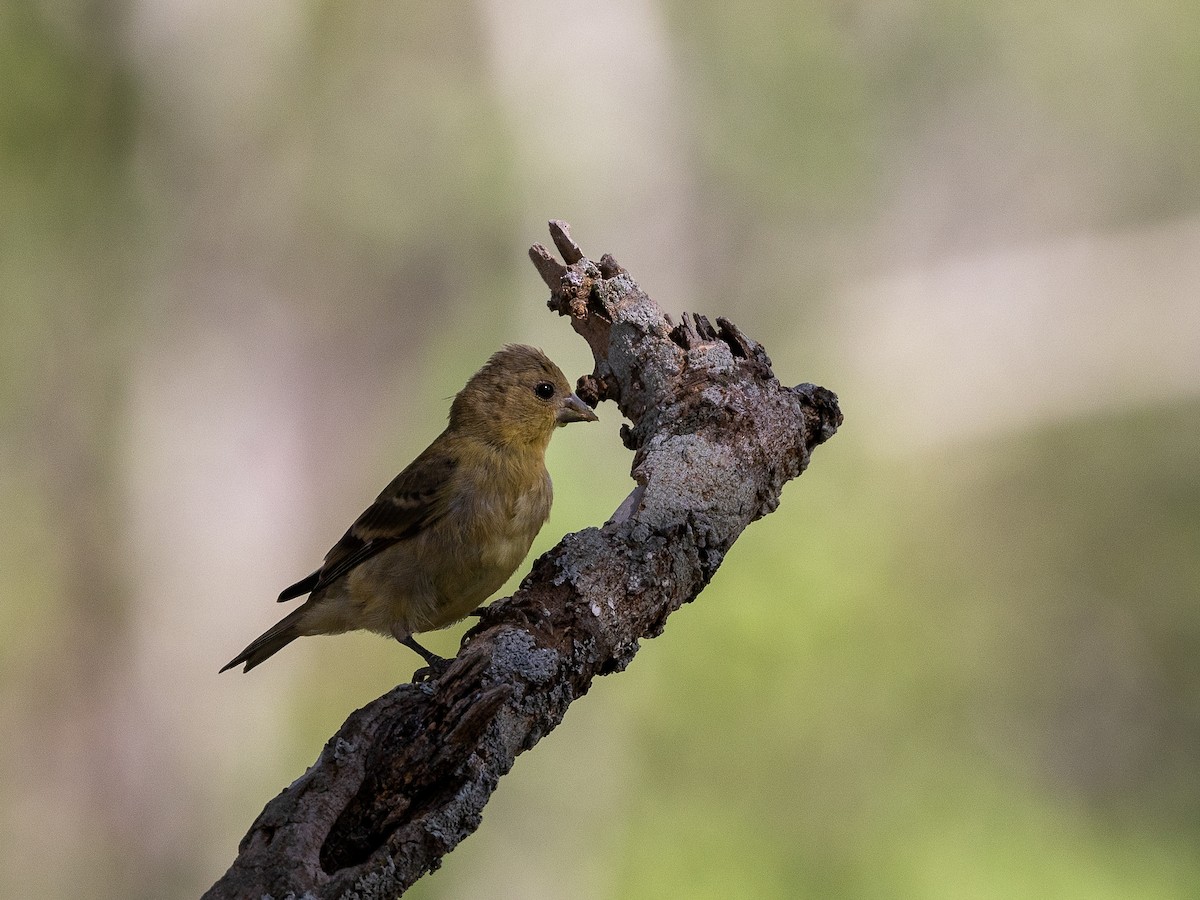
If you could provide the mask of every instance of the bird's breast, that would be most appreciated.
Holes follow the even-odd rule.
[[[524,560],[535,537],[548,516],[552,499],[552,491],[548,474],[542,469],[538,478],[525,478],[524,484],[514,483],[506,490],[503,478],[465,494],[466,501],[447,522],[442,522],[443,538],[449,546],[451,559],[437,567],[430,580],[432,590],[430,611],[421,617],[424,624],[418,628],[437,628],[460,619],[498,590]]]
[[[528,552],[533,540],[548,516],[552,497],[548,475],[532,488],[501,500],[480,518],[485,537],[480,543],[481,563],[486,567],[503,572],[502,582],[518,567]]]

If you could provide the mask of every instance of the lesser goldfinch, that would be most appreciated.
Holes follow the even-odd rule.
[[[393,637],[432,664],[439,659],[415,641],[412,634],[442,628],[465,617],[504,583],[522,561],[551,509],[552,485],[543,457],[554,428],[573,422],[598,420],[594,412],[573,392],[561,370],[540,349],[512,344],[494,354],[453,399],[447,429],[386,487],[327,554],[321,568],[281,592],[279,602],[310,594],[306,602],[255,640],[220,671],[244,663],[247,672],[298,637],[363,629]]]

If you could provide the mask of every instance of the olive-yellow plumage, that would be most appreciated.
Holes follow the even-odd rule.
[[[320,569],[280,593],[280,602],[310,593],[306,602],[250,644],[220,671],[245,663],[246,672],[298,637],[363,629],[392,636],[430,661],[437,659],[414,640],[412,634],[446,627],[474,610],[507,580],[524,558],[551,509],[552,484],[543,459],[554,428],[576,421],[596,421],[596,415],[573,393],[561,370],[538,349],[512,344],[494,354],[454,398],[446,430],[382,491],[326,556]]]

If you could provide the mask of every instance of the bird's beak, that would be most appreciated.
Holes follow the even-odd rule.
[[[574,422],[591,422],[598,421],[598,417],[577,395],[573,393],[564,399],[556,414],[556,424],[562,426]]]

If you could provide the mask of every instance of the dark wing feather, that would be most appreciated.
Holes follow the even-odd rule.
[[[318,583],[320,578],[320,570],[312,573],[308,576],[283,590],[279,596],[277,602],[285,602],[299,596],[309,593],[314,590]]]
[[[456,465],[455,458],[441,450],[436,441],[389,484],[370,507],[364,511],[342,538],[328,553],[311,589],[319,590],[386,548],[411,537],[434,522],[444,514],[447,506],[448,486]]]

